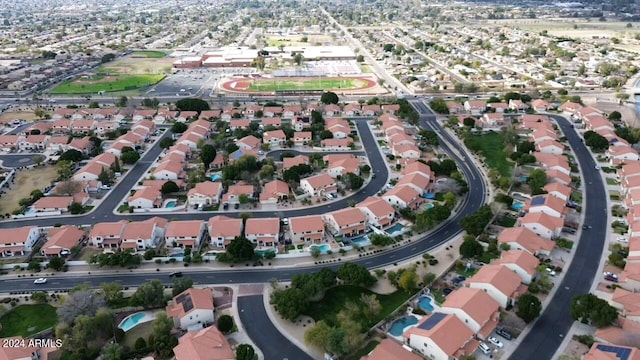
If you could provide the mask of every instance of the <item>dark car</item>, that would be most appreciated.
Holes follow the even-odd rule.
[[[372,178],[376,178],[376,174],[374,172],[372,175]]]
[[[444,290],[443,288],[443,294],[446,296],[450,294],[453,290],[449,288],[445,288]]]
[[[168,275],[173,278],[178,278],[183,276],[182,272],[173,272]]]
[[[502,328],[497,328],[496,330],[496,334],[499,335],[504,338],[508,340],[512,340],[512,338],[513,338],[511,334]]]

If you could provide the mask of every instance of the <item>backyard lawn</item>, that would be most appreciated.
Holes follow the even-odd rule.
[[[136,340],[141,337],[147,341],[152,332],[153,328],[153,320],[148,322],[141,323],[133,328],[126,332],[125,331],[125,336],[123,340],[123,345],[127,346],[128,348],[133,349],[135,345]]]
[[[370,295],[375,294],[382,307],[381,311],[377,316],[370,318],[360,319],[363,326],[368,329],[389,315],[405,302],[410,299],[413,294],[399,290],[391,294],[377,294],[367,289],[361,287],[349,285],[335,286],[325,292],[323,299],[311,303],[307,315],[311,316],[315,321],[325,320],[331,326],[337,325],[336,315],[344,308],[347,301],[351,301],[359,306],[364,306],[360,299],[362,294]]]
[[[489,167],[498,171],[501,176],[506,177],[510,177],[513,169],[513,165],[507,158],[508,154],[504,152],[505,145],[499,133],[490,133],[485,135],[473,136],[469,136],[465,141],[469,148],[479,149],[480,152],[484,158],[486,163]]]
[[[56,310],[53,306],[46,304],[37,304],[33,305],[20,305],[11,310],[0,318],[0,324],[2,324],[2,329],[0,332],[0,337],[5,338],[7,337],[18,336],[26,337],[52,327],[56,325],[57,321],[57,315]]]

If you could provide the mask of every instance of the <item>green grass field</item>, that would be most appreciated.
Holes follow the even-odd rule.
[[[113,74],[115,75],[108,77],[114,79],[105,81],[105,77],[101,77],[97,76],[91,79],[76,79],[61,84],[52,90],[50,94],[82,94],[97,93],[101,91],[110,92],[116,92],[137,89],[146,86],[154,85],[163,79],[166,75],[141,75]]]
[[[135,51],[131,53],[131,56],[139,57],[152,58],[163,58],[167,55],[163,52],[159,51]]]
[[[499,133],[491,133],[478,136],[473,135],[468,137],[464,142],[470,144],[469,148],[475,148],[479,149],[489,167],[498,171],[501,176],[509,177],[513,168],[512,163],[507,160],[507,155],[504,151],[505,145]]]
[[[249,91],[265,91],[288,90],[315,90],[338,89],[355,89],[361,87],[360,82],[356,79],[336,79],[332,78],[328,79],[323,79],[314,78],[310,79],[291,79],[287,80],[281,79],[275,80],[265,80],[265,79],[253,81],[248,88]]]
[[[38,304],[34,305],[19,305],[4,315],[0,319],[0,324],[2,324],[2,329],[0,332],[0,337],[5,338],[5,337],[18,336],[26,337],[52,327],[56,325],[57,321],[57,315],[56,310],[53,306],[46,304]]]
[[[334,287],[326,291],[322,300],[315,302],[311,302],[307,315],[311,316],[316,321],[324,320],[331,326],[337,325],[337,320],[336,315],[344,308],[347,301],[351,301],[359,306],[364,306],[360,300],[361,294],[375,294],[371,290],[356,286],[345,285]],[[370,318],[361,318],[360,321],[366,330],[374,325],[389,315],[412,296],[410,293],[399,290],[391,294],[376,294],[378,300],[383,308],[378,315]]]

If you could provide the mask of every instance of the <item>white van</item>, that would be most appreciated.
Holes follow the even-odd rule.
[[[478,349],[482,351],[485,355],[489,355],[491,352],[491,350],[488,345],[483,342],[480,342]]]

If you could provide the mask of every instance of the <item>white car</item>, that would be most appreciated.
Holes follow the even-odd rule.
[[[503,343],[496,338],[494,337],[489,337],[487,340],[492,344],[498,348],[503,348]]]
[[[48,281],[47,280],[46,278],[39,278],[35,280],[34,279],[34,284],[44,284]]]
[[[288,225],[289,224],[289,220],[288,218],[284,218],[283,217],[282,222],[284,225]]]
[[[617,237],[616,241],[617,240],[619,242],[624,243],[628,243],[628,239],[626,237],[620,236],[622,237]]]
[[[551,276],[556,276],[556,272],[552,269],[550,268],[546,268],[547,273]]]

